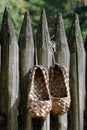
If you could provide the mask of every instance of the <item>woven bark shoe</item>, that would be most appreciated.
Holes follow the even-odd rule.
[[[50,89],[51,93],[52,105],[52,111],[54,114],[58,114],[61,115],[67,112],[70,106],[70,98],[69,83],[69,76],[68,72],[65,67],[62,66],[58,64],[55,64],[51,67],[50,72]]]
[[[33,118],[46,118],[47,114],[51,111],[52,107],[52,103],[50,94],[49,90],[48,86],[49,88],[49,80],[48,73],[44,67],[37,65],[39,66],[34,66],[34,67],[30,69],[29,76],[28,94],[27,109],[30,114]]]

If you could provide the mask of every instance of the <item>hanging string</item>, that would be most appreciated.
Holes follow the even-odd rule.
[[[52,40],[51,39],[55,36],[53,35],[50,40],[49,42],[49,46],[50,46],[52,52],[52,56],[53,64],[55,64],[55,58],[54,54],[56,51],[56,45],[54,41]]]
[[[51,41],[55,36],[56,35],[52,35],[50,38]]]

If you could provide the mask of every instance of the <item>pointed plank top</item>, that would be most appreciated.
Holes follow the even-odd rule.
[[[45,28],[48,32],[48,26],[47,21],[46,12],[44,8],[43,8],[41,13],[40,22],[39,20],[38,30],[37,31],[42,28]]]
[[[46,12],[44,8],[42,10],[42,14],[46,19]]]
[[[79,22],[79,18],[77,14],[75,14],[73,24],[72,22],[71,34],[69,35],[71,35],[69,39],[72,39],[70,40],[69,40],[69,44],[71,47],[70,46],[71,50],[70,48],[71,51],[73,49],[77,47],[77,51],[81,51],[84,52],[84,49],[82,36]],[[70,45],[71,44],[73,45]],[[73,47],[74,47],[74,48],[73,48]]]
[[[49,63],[53,62],[51,60],[50,42],[50,37],[48,27],[47,20],[46,16],[45,9],[43,9],[41,15],[39,23],[37,30],[36,36],[37,48],[38,63],[39,64],[44,64],[45,66],[49,66]]]
[[[41,15],[38,27],[37,32],[36,36],[37,34],[37,42],[39,39],[39,43],[41,44],[42,47],[43,45],[45,50],[47,45],[49,39],[50,39],[48,27],[46,15],[45,9],[43,9]]]
[[[57,50],[61,50],[62,48],[68,47],[66,36],[64,26],[62,15],[61,13],[58,13],[57,16],[55,30],[55,40],[57,47],[58,48],[60,48]],[[67,49],[68,49],[69,48],[67,48]]]
[[[63,21],[62,15],[63,14],[59,13],[57,15],[57,21],[56,19],[57,23],[59,21]]]
[[[31,24],[31,20],[30,15],[28,10],[25,14],[23,21],[23,22],[20,33],[19,38],[19,46],[25,47],[26,46],[29,44],[31,44],[33,41],[33,36]]]
[[[72,24],[71,30],[68,41],[69,41],[70,54],[71,53],[77,52],[76,51],[76,43],[77,45],[76,39],[78,39],[78,38],[77,34],[78,35],[82,36],[81,35],[79,24],[79,19],[78,14],[75,14],[74,17]]]
[[[13,43],[14,39],[16,40],[14,29],[11,17],[10,16],[9,11],[7,7],[5,7],[3,18],[1,28],[1,43],[5,43],[9,44]]]
[[[47,22],[46,13],[45,9],[43,8],[41,13],[41,17],[40,20],[43,21],[43,19],[46,23]]]
[[[75,14],[74,18],[74,22],[78,24],[79,24],[79,18],[78,14]]]
[[[58,13],[57,16],[55,28],[55,37],[56,49],[55,58],[56,62],[57,62],[67,67],[67,69],[69,65],[69,61],[70,55],[68,45],[65,31],[64,26],[63,17],[62,19],[62,14],[60,13]]]

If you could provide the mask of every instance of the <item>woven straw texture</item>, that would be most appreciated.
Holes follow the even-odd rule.
[[[28,111],[33,118],[46,118],[47,114],[51,111],[52,105],[52,103],[49,90],[49,80],[48,73],[44,67],[40,66],[34,66],[34,67],[30,69],[29,76],[28,94],[28,96],[27,107]]]
[[[58,64],[55,64],[51,67],[50,72],[50,89],[51,93],[52,105],[52,112],[55,114],[59,114],[61,115],[67,112],[70,106],[70,98],[69,83],[69,76],[68,72],[65,67],[62,66]]]

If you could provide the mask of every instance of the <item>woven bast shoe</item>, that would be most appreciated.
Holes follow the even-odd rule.
[[[50,94],[49,90],[48,86],[49,88],[49,81],[48,74],[47,70],[43,67],[38,65],[37,67],[37,65],[35,66],[34,67],[30,69],[29,76],[28,94],[27,109],[30,114],[33,118],[46,118],[47,114],[51,111],[52,107],[52,103]]]
[[[51,67],[50,72],[50,89],[51,93],[52,107],[52,111],[54,114],[58,114],[61,115],[67,112],[70,106],[70,98],[69,83],[69,76],[68,72],[65,67],[62,66],[58,64],[55,64]]]

